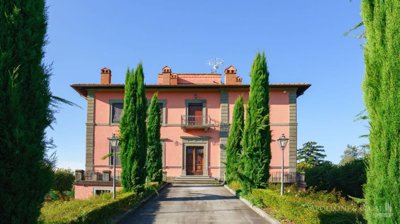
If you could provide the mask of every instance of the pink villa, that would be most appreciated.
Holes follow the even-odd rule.
[[[231,123],[234,103],[239,95],[243,95],[246,104],[249,93],[249,85],[242,83],[235,67],[230,66],[224,70],[224,81],[221,74],[173,73],[170,67],[165,66],[158,76],[158,84],[146,85],[146,95],[149,100],[154,93],[158,92],[162,126],[161,132],[164,178],[168,181],[181,180],[187,178],[202,178],[220,181],[224,180],[226,152],[225,148]],[[112,179],[117,178],[117,190],[121,188],[118,181],[120,172],[119,160],[116,161],[117,173],[113,174],[113,158],[102,158],[111,152],[109,139],[113,133],[119,134],[119,122],[123,108],[124,84],[111,84],[111,70],[104,67],[101,71],[101,84],[75,84],[71,85],[87,102],[86,143],[86,159],[85,170],[76,170],[75,191],[75,197],[81,200],[97,194],[112,191]],[[284,152],[285,183],[296,183],[297,117],[297,98],[303,94],[310,86],[309,84],[270,84],[270,121],[273,141],[277,139],[284,133],[290,140]],[[270,164],[271,182],[280,182],[281,150],[277,142],[271,142],[272,159]]]

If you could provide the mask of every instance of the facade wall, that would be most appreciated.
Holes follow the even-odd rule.
[[[243,96],[246,109],[249,95],[247,91],[228,89],[178,90],[160,89],[158,93],[159,100],[165,103],[165,119],[161,128],[161,137],[163,144],[163,165],[168,177],[174,177],[184,175],[185,145],[202,143],[207,151],[204,163],[208,171],[203,174],[223,180],[224,173],[225,149],[228,130],[231,123],[234,104],[239,95]],[[108,158],[102,158],[110,152],[109,139],[113,133],[119,134],[118,124],[111,124],[111,109],[110,102],[123,101],[123,90],[97,90],[88,95],[88,134],[93,138],[87,138],[87,142],[86,159],[86,166],[100,173],[104,170],[113,170]],[[296,166],[297,128],[296,89],[271,89],[270,96],[270,120],[272,135],[271,150],[272,156],[270,173],[280,172],[281,160],[281,150],[276,141],[283,133],[291,140],[284,152],[285,166],[285,171],[296,172]],[[205,114],[215,126],[207,129],[189,130],[181,128],[182,115],[187,115],[187,101],[203,101],[206,106]],[[76,198],[83,199],[93,194],[93,187],[85,186],[76,186]],[[153,95],[154,91],[147,91],[146,96],[149,101]],[[120,167],[117,166],[117,177],[120,173]]]
[[[164,102],[166,107],[165,112],[165,123],[161,128],[161,137],[164,143],[165,154],[165,170],[170,177],[182,175],[184,149],[182,137],[209,137],[208,144],[208,164],[210,176],[218,178],[222,177],[219,169],[224,165],[221,162],[220,129],[219,125],[221,122],[221,93],[218,89],[213,91],[188,91],[182,92],[158,91],[158,98]],[[110,124],[110,101],[123,100],[123,91],[116,92],[104,91],[95,93],[95,104],[94,153],[94,165],[95,169],[100,171],[111,168],[108,159],[101,159],[105,155],[109,153],[109,143],[108,138],[114,133],[119,134],[119,129],[118,124]],[[272,135],[273,140],[279,138],[283,132],[286,137],[293,140],[297,136],[290,136],[294,131],[289,131],[290,121],[289,91],[285,90],[273,90],[270,94],[270,119]],[[207,130],[185,130],[181,128],[181,116],[186,114],[186,100],[204,100],[206,103],[206,115],[210,117],[211,121],[218,125],[217,127],[212,127]],[[239,95],[244,96],[245,107],[247,107],[248,97],[248,92],[238,91],[230,91],[228,94],[228,105],[229,123],[231,123],[234,103]],[[272,159],[270,165],[272,169],[271,172],[279,171],[281,163],[281,150],[276,141],[271,142]],[[284,152],[285,162],[285,169],[291,167],[295,166],[295,164],[288,164],[289,160],[289,145]],[[150,100],[154,92],[148,91],[145,96]],[[297,129],[297,124],[293,124],[295,129]],[[291,147],[297,147],[293,143]]]
[[[107,187],[101,186],[88,186],[80,185],[76,185],[74,186],[75,194],[75,199],[79,199],[82,200],[91,198],[94,194],[95,189],[103,190],[110,190],[113,188],[110,186],[105,186]],[[116,189],[117,191],[122,190],[122,187],[116,187]]]

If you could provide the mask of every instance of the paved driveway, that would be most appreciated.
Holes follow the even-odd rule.
[[[159,196],[152,199],[143,206],[127,217],[120,223],[160,223],[164,224],[169,223],[267,223],[264,219],[231,194],[223,186],[170,186],[160,192]]]

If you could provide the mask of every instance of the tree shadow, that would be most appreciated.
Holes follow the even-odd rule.
[[[319,215],[320,223],[323,224],[366,224],[367,222],[363,217],[362,215],[357,215],[352,212],[336,211],[337,212],[333,212],[323,213]]]

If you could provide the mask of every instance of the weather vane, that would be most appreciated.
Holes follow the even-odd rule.
[[[211,73],[215,74],[217,71],[220,65],[224,64],[224,63],[223,59],[219,58],[215,58],[208,60],[208,66],[211,66],[212,67],[211,72]]]

